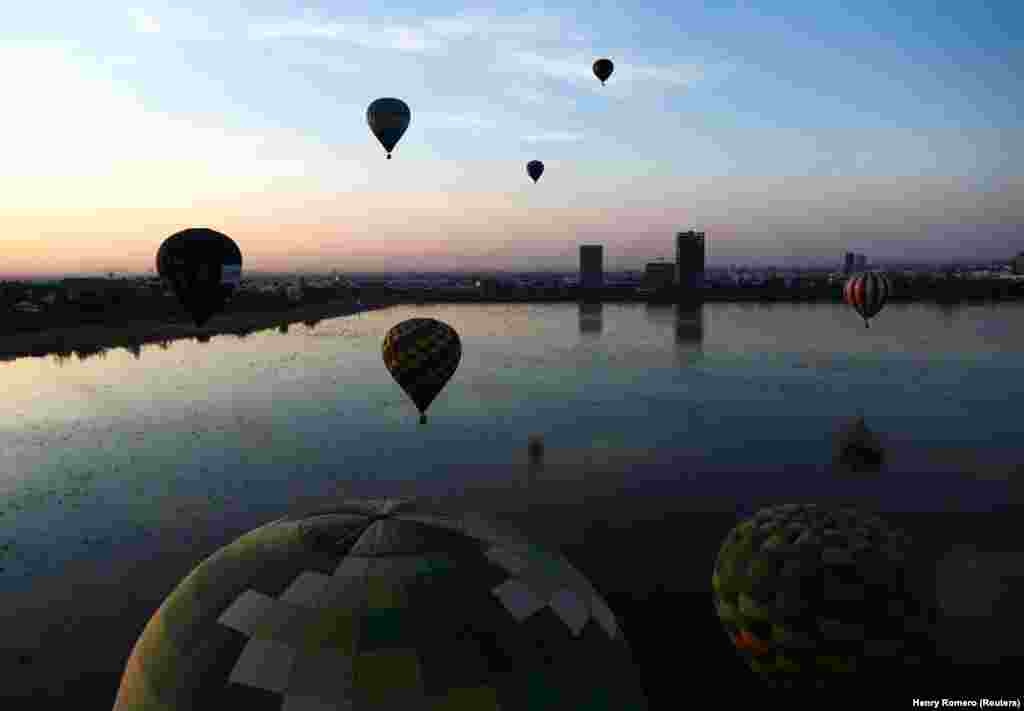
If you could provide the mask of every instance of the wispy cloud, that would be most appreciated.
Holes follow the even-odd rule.
[[[525,142],[533,144],[538,143],[561,142],[577,142],[583,140],[583,135],[579,133],[563,132],[554,131],[528,135],[522,137]]]
[[[585,41],[585,36],[559,16],[537,12],[508,16],[479,12],[401,22],[371,22],[358,18],[325,18],[308,9],[301,18],[282,18],[253,23],[249,28],[249,37],[258,40],[301,38],[343,41],[367,48],[417,52],[451,51],[456,44],[489,44],[492,52],[505,52],[554,41],[562,43],[568,35],[577,43]]]
[[[422,112],[417,114],[416,120],[418,124],[431,128],[440,128],[466,130],[474,133],[497,128],[498,122],[492,119],[474,113],[452,113]]]
[[[137,32],[151,34],[161,32],[161,26],[157,19],[141,9],[133,8],[128,11]]]
[[[444,43],[425,29],[407,25],[371,23],[357,20],[343,21],[325,21],[311,14],[302,19],[275,21],[255,24],[249,27],[249,37],[260,40],[292,38],[320,39],[342,41],[366,48],[414,52],[422,52],[443,49]]]
[[[333,73],[352,74],[362,71],[363,67],[360,63],[354,62],[348,56],[323,50],[309,44],[289,44],[269,45],[266,50],[266,55],[282,65],[294,68],[303,67],[313,67]]]
[[[114,56],[110,56],[102,60],[109,66],[132,66],[137,64],[138,60],[135,56],[125,55],[116,55]]]
[[[100,204],[107,200],[157,203],[218,190],[216,181],[231,180],[231,192],[263,189],[265,185],[281,178],[296,178],[307,174],[323,148],[295,132],[283,130],[248,132],[156,112],[131,95],[124,94],[117,84],[88,75],[72,53],[52,48],[0,49],[0,79],[11,102],[4,118],[7,129],[0,137],[0,153],[5,157],[0,172],[3,193],[16,204],[52,204],[53,194],[61,194],[63,203]],[[90,106],[72,122],[67,121],[68,106]],[[33,74],[24,76],[16,67],[32,65]],[[49,181],[55,187],[41,191],[39,181]]]
[[[510,17],[478,12],[461,14],[450,17],[431,18],[424,21],[425,29],[437,36],[452,39],[470,39],[487,40],[525,38],[537,40],[564,37],[566,33],[565,21],[558,16],[545,13],[535,12]]]
[[[593,75],[592,65],[594,57],[580,53],[570,55],[554,56],[531,51],[512,52],[509,70],[537,74],[581,87],[603,89]],[[616,59],[614,74],[608,85],[613,90],[642,84],[659,85],[663,87],[688,88],[704,77],[704,68],[697,64],[661,66],[637,61]]]

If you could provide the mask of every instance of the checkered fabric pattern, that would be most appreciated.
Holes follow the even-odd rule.
[[[626,644],[613,613],[588,581],[561,556],[537,548],[520,536],[475,517],[446,517],[413,500],[356,502],[278,520],[247,534],[207,559],[168,597],[143,631],[127,663],[114,709],[228,709],[305,711],[335,709],[470,710],[567,709],[647,709]]]
[[[719,550],[712,578],[715,610],[737,650],[769,685],[792,688],[825,688],[841,685],[868,674],[924,663],[931,655],[929,632],[936,619],[934,601],[923,595],[907,574],[911,549],[908,537],[887,527],[879,517],[862,515],[852,510],[792,504],[761,509],[755,516],[734,527]]]
[[[432,319],[415,318],[399,323],[389,331],[384,340],[382,354],[386,366],[399,385],[410,397],[421,413],[426,410],[455,372],[461,359],[461,343],[457,333],[445,323]]]

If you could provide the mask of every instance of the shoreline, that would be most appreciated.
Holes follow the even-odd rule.
[[[188,321],[171,322],[147,320],[131,321],[118,325],[105,323],[49,329],[0,336],[0,361],[9,361],[26,357],[46,357],[52,355],[89,355],[116,348],[123,348],[136,353],[145,345],[167,343],[177,340],[210,338],[219,335],[247,335],[253,332],[308,321],[318,321],[352,315],[364,311],[386,308],[392,303],[370,303],[358,307],[350,299],[317,304],[306,304],[284,311],[228,311],[215,315],[201,328]]]
[[[359,307],[350,299],[337,299],[322,303],[302,304],[286,310],[227,310],[214,316],[202,327],[197,327],[189,321],[131,320],[121,323],[92,323],[70,327],[66,326],[0,335],[0,363],[26,357],[91,355],[115,348],[123,348],[135,353],[145,344],[163,344],[182,339],[206,339],[219,335],[242,335],[291,324],[348,316],[359,312],[404,305],[411,306],[458,303],[484,304],[621,303],[643,303],[657,305],[677,305],[685,309],[695,309],[706,303],[757,303],[767,305],[786,303],[843,303],[833,294],[777,294],[750,292],[738,294],[725,291],[705,293],[700,300],[677,299],[670,296],[621,294],[538,296],[500,295],[485,297],[471,297],[434,292],[415,292],[392,293],[372,288],[366,289],[368,301]],[[1020,298],[959,298],[953,301],[917,296],[903,295],[890,300],[894,303],[925,303],[942,307],[976,304],[980,301],[988,303],[1012,302],[1024,300]]]

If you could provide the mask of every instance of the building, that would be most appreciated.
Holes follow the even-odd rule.
[[[137,296],[138,283],[134,281],[97,278],[67,278],[62,281],[66,301],[79,303],[98,304],[119,303],[124,300]]]
[[[676,265],[671,262],[655,262],[646,264],[645,271],[639,287],[640,292],[653,292],[668,289],[672,287],[675,281],[676,273]]]
[[[604,286],[603,263],[603,245],[580,245],[580,286],[585,289],[600,289]]]
[[[845,276],[855,272],[866,270],[868,262],[866,255],[858,253],[848,252],[844,254],[844,260],[842,272]]]
[[[1021,252],[1011,260],[1011,269],[1014,275],[1024,275],[1024,252]]]
[[[705,265],[705,233],[691,230],[686,232],[679,232],[676,236],[676,284],[684,291],[695,290],[703,288]]]

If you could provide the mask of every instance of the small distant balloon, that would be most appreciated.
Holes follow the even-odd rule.
[[[614,69],[614,64],[610,59],[602,58],[595,61],[593,65],[593,71],[595,75],[601,82],[603,86],[605,83],[612,74]]]
[[[395,380],[411,399],[421,414],[420,423],[426,423],[426,410],[454,374],[459,364],[462,352],[460,339],[456,331],[449,325],[434,319],[424,318],[413,318],[397,324],[386,335],[383,343],[382,354],[385,365]]]
[[[385,149],[387,153],[387,158],[391,160],[391,153],[409,126],[411,119],[411,111],[405,102],[396,98],[381,98],[372,102],[367,110],[367,121],[371,130]]]
[[[844,288],[844,300],[857,311],[864,320],[865,326],[869,328],[869,320],[880,312],[892,291],[892,287],[889,281],[881,272],[867,272],[850,277]]]
[[[532,160],[527,165],[527,172],[530,178],[536,183],[544,172],[544,164],[538,160]]]
[[[166,239],[159,248],[156,260],[158,273],[170,286],[197,326],[202,326],[215,314],[221,311],[240,283],[242,263],[242,254],[237,244],[224,234],[208,228],[191,228],[179,232]]]

